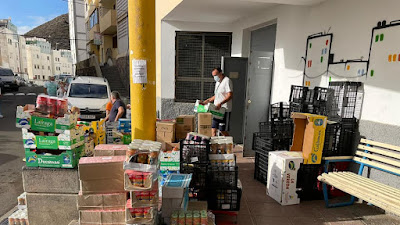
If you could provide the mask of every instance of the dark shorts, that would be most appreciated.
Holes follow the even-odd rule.
[[[229,131],[230,114],[231,114],[230,112],[226,112],[223,119],[222,120],[213,118],[212,123],[212,128],[219,129],[221,131]]]

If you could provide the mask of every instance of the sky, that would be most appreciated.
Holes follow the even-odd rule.
[[[0,0],[0,19],[8,19],[10,16],[12,23],[18,27],[18,33],[23,34],[40,25],[62,14],[68,13],[68,0]]]

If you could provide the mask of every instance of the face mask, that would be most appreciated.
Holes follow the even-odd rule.
[[[213,76],[214,80],[217,82],[221,81],[220,80],[219,76],[215,75],[217,76]]]

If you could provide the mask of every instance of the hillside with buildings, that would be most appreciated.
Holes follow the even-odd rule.
[[[47,41],[51,43],[52,49],[65,49],[70,50],[69,29],[69,23],[68,14],[63,14],[31,30],[24,35],[27,37],[34,37],[43,38],[47,40]]]

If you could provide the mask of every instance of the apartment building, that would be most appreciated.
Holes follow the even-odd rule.
[[[85,0],[68,0],[68,7],[69,13],[68,11],[69,21],[69,30],[71,54],[73,66],[73,72],[75,72],[77,62],[85,60],[89,57],[86,46],[87,42],[86,42],[85,9],[84,4],[85,6]]]
[[[26,41],[28,72],[29,79],[38,80],[48,80],[49,76],[53,75],[52,55],[51,44],[43,38],[39,38],[33,37],[35,38],[27,38]]]
[[[62,49],[63,50],[52,50],[52,70],[54,74],[54,75],[65,74],[72,75],[73,73],[72,58],[71,51]]]
[[[17,34],[17,27],[11,23],[11,19],[2,19],[0,22],[0,67],[10,68],[14,73],[21,74],[27,74],[27,63],[25,42],[25,38]]]

